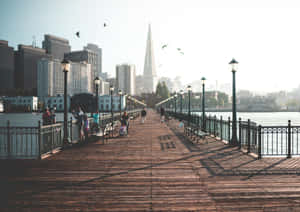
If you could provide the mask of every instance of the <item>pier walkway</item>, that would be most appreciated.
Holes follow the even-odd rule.
[[[104,145],[101,140],[65,150],[43,160],[18,160],[14,161],[4,160],[0,161],[0,212],[11,211],[71,211],[172,211],[300,211],[300,158],[265,158],[258,160],[213,138],[209,138],[194,144],[183,135],[183,129],[178,128],[178,121],[172,120],[167,124],[159,122],[159,116],[152,111],[148,111],[147,121],[142,125],[138,119],[131,122],[129,136],[109,139]]]

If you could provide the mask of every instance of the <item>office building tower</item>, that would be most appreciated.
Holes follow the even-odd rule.
[[[155,90],[157,82],[157,77],[155,68],[155,64],[153,46],[151,31],[151,27],[149,23],[148,34],[147,43],[145,59],[144,70],[144,76],[143,74],[144,82],[144,92],[146,93],[150,93],[155,92]]]
[[[94,77],[101,76],[102,70],[102,49],[100,48],[96,45],[94,44],[90,44],[89,42],[85,48],[84,46],[84,50],[89,50],[95,52],[97,54],[95,64],[96,62],[96,67],[94,75],[96,76]]]
[[[123,64],[121,65],[117,65],[116,68],[116,85],[119,90],[120,90],[124,93],[132,95],[135,95],[136,92],[135,91],[136,86],[135,81],[136,74],[135,67],[134,65],[127,64]]]
[[[45,49],[47,54],[51,54],[54,59],[62,60],[64,59],[64,55],[65,53],[69,53],[71,50],[71,46],[69,45],[69,41],[66,39],[51,35],[47,34],[44,36],[44,40],[42,44],[43,49]]]
[[[19,45],[18,47],[18,51],[15,51],[15,87],[21,89],[26,90],[30,90],[32,91],[32,95],[36,95],[37,83],[37,67],[38,61],[42,58],[47,57],[49,58],[50,56],[46,54],[45,50],[43,49],[25,45]]]
[[[14,60],[14,51],[13,47],[8,46],[8,41],[6,41],[0,40],[0,90],[13,89],[14,87],[14,71],[15,67]]]

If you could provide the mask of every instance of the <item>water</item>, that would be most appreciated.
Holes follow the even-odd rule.
[[[246,120],[249,119],[252,121],[264,126],[273,126],[277,125],[279,126],[283,126],[288,124],[288,120],[291,120],[291,124],[300,126],[300,112],[261,112],[257,113],[238,112],[237,115],[237,119],[240,118],[244,121],[248,121]],[[218,118],[223,117],[223,120],[227,120],[229,116],[232,120],[232,113],[230,112],[207,112],[206,115],[210,115],[212,116],[216,115]]]

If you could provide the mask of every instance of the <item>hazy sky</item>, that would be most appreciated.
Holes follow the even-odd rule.
[[[240,64],[237,74],[237,89],[248,89],[254,91],[267,91],[290,90],[297,87],[300,83],[300,2],[296,0],[235,0],[206,0],[184,0],[180,1],[170,0],[47,0],[1,0],[0,9],[0,39],[8,40],[10,45],[15,47],[19,44],[32,44],[32,36],[36,36],[37,44],[40,48],[44,34],[51,34],[63,37],[69,40],[73,50],[80,50],[88,43],[98,44],[103,50],[103,71],[115,76],[115,65],[122,63],[131,63],[136,65],[138,75],[143,73],[148,24],[151,23],[155,57],[158,75],[172,77],[181,76],[184,83],[188,83],[206,76],[208,84],[223,83],[231,83],[231,73],[227,63],[234,57]],[[81,34],[81,39],[76,38],[75,33],[79,30]],[[175,48],[181,48],[185,55],[179,54]],[[168,48],[160,49],[163,44],[168,44]],[[102,28],[105,21],[109,27]]]

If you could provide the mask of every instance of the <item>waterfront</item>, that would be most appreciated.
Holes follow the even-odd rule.
[[[287,125],[289,119],[293,125],[300,125],[300,112],[271,112],[249,113],[244,112],[242,113],[237,113],[237,118],[241,117],[243,121],[250,119],[258,124],[265,125]],[[37,126],[39,120],[42,120],[42,113],[0,113],[0,126],[6,126],[8,120],[10,120],[10,126]],[[218,117],[222,116],[223,120],[227,120],[230,115],[231,118],[231,112],[208,112],[207,115],[215,115]],[[56,118],[58,122],[63,121],[63,113],[56,113]],[[68,116],[69,120],[72,115],[70,112]],[[202,113],[197,113],[200,114]]]

